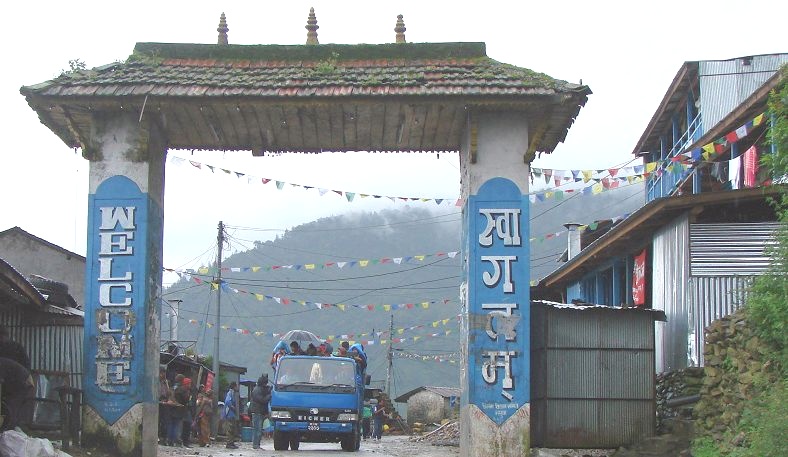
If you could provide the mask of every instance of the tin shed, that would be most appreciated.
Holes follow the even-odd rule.
[[[533,446],[552,448],[616,448],[654,434],[656,425],[654,320],[665,320],[663,311],[637,308],[620,308],[605,306],[580,306],[543,302],[532,302],[531,311],[531,436]]]

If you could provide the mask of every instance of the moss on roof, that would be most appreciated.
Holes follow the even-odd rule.
[[[409,43],[363,44],[281,45],[230,45],[159,43],[137,43],[132,58],[143,57],[189,59],[291,61],[321,61],[329,59],[344,60],[403,59],[410,60],[419,59],[486,58],[486,48],[484,43],[470,43]]]

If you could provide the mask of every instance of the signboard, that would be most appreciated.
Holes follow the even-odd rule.
[[[469,374],[469,402],[474,404],[499,425],[530,401],[530,365],[529,240],[529,209],[527,196],[523,197],[518,187],[509,180],[498,177],[490,180],[481,186],[477,195],[470,196],[468,204],[469,268]]]
[[[148,199],[131,180],[123,176],[113,176],[100,184],[95,193],[89,196],[87,261],[86,278],[84,387],[88,404],[109,424],[113,424],[135,404],[148,400],[152,395],[144,378],[144,363],[146,288],[150,272],[146,268],[146,252]]]

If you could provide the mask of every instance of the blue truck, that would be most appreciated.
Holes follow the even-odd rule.
[[[363,400],[365,385],[369,383],[369,378],[354,359],[345,357],[287,355],[278,360],[270,404],[274,446],[274,450],[298,450],[300,442],[340,443],[344,451],[358,451],[360,444]]]

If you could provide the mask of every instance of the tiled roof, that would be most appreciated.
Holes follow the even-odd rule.
[[[22,93],[49,96],[112,96],[145,95],[191,97],[243,96],[260,97],[369,96],[404,95],[521,95],[584,91],[581,86],[554,79],[544,74],[498,62],[487,57],[482,43],[289,46],[248,46],[178,45],[139,43],[129,61],[62,76],[41,86],[24,88]],[[436,57],[439,50],[446,50],[444,57]]]
[[[92,116],[95,112],[125,110],[140,115],[157,112],[171,148],[210,149],[239,149],[310,152],[324,150],[458,150],[467,109],[527,110],[535,116],[529,124],[534,139],[527,155],[535,151],[550,152],[563,138],[590,93],[589,87],[554,79],[541,73],[495,61],[486,56],[484,43],[420,43],[286,46],[274,45],[223,45],[138,43],[130,59],[90,70],[74,71],[40,84],[22,87],[21,92],[45,124],[71,147],[85,147],[88,141]]]

